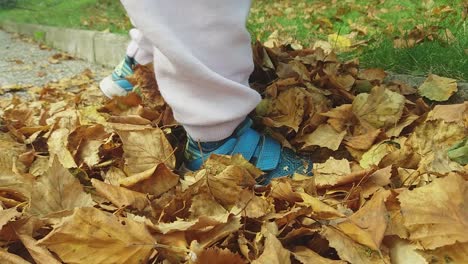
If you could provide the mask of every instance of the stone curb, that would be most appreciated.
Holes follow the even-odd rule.
[[[127,45],[130,40],[127,36],[117,34],[94,31],[63,28],[39,25],[31,24],[23,24],[8,21],[4,22],[0,22],[0,28],[3,28],[5,31],[17,33],[33,37],[39,32],[43,33],[43,37],[46,44],[70,54],[78,58],[84,59],[90,62],[99,64],[113,68],[120,62],[125,55]],[[418,87],[427,78],[402,74],[396,74],[390,73],[386,80],[391,81],[396,80],[404,82],[412,86]],[[458,82],[458,91],[455,95],[451,97],[449,101],[442,103],[460,103],[468,100],[468,83]]]
[[[68,53],[73,56],[94,63],[114,68],[120,62],[125,55],[127,45],[130,40],[127,36],[117,34],[94,31],[63,28],[31,24],[23,24],[6,21],[0,23],[0,28],[8,32],[22,34],[44,42],[48,45],[55,48]]]

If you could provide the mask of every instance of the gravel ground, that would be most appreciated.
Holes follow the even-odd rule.
[[[0,30],[0,88],[7,89],[15,85],[20,87],[37,86],[41,86],[47,83],[74,76],[82,72],[88,68],[95,74],[97,81],[111,72],[111,70],[79,59],[63,60],[54,60],[50,57],[61,52],[57,50],[41,48],[39,44],[32,41]]]

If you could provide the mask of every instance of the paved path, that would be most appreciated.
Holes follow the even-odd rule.
[[[37,43],[5,32],[0,29],[0,88],[10,87],[14,85],[26,86],[30,85],[37,86],[41,86],[49,82],[57,81],[63,78],[71,77],[80,73],[87,68],[91,69],[98,79],[110,73],[110,70],[101,66],[94,65],[85,61],[77,59],[69,60],[60,60],[59,63],[52,63],[48,61],[53,55],[61,52],[53,49],[41,49]]]

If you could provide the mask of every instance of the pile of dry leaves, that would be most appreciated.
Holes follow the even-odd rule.
[[[252,76],[252,87],[262,93],[264,99],[252,116],[258,128],[275,137],[284,145],[310,156],[315,161],[314,178],[301,175],[274,180],[269,186],[257,187],[255,179],[263,173],[239,156],[212,156],[198,172],[183,172],[178,170],[184,145],[184,135],[159,93],[150,68],[140,67],[132,80],[140,89],[126,97],[105,102],[88,71],[77,77],[29,90],[33,101],[17,98],[0,100],[0,215],[0,263],[269,263],[466,263],[468,256],[468,199],[467,148],[468,104],[428,106],[420,96],[439,101],[447,100],[457,89],[456,81],[432,75],[418,90],[399,82],[384,84],[385,72],[378,69],[359,70],[357,61],[340,63],[334,54],[327,54],[321,50],[294,50],[288,47],[270,49],[258,44],[254,48],[256,68]]]

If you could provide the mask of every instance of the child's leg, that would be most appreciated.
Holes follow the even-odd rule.
[[[131,38],[131,42],[128,44],[126,55],[132,58],[139,64],[145,65],[151,63],[154,57],[153,52],[153,47],[150,41],[146,39],[140,30],[135,28],[130,30],[129,34]]]
[[[151,43],[154,49],[155,62],[155,70],[159,87],[163,96],[172,109],[176,120],[181,123],[193,139],[203,141],[215,141],[224,139],[230,136],[234,130],[256,106],[260,100],[260,95],[248,86],[248,79],[253,69],[252,55],[249,34],[245,27],[251,0],[199,0],[195,1],[179,0],[164,1],[160,0],[121,0],[134,24]]]

